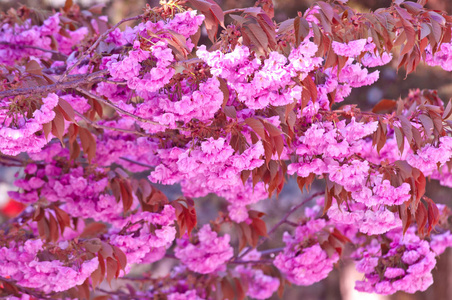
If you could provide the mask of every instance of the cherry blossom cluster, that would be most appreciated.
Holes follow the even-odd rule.
[[[231,203],[230,210],[234,212],[239,212],[241,216],[233,214],[232,218],[240,222],[244,220],[247,216],[245,206],[266,198],[265,190],[263,183],[255,186],[255,193],[248,193],[253,190],[252,184],[248,183],[244,185],[240,177],[240,172],[244,170],[252,170],[262,165],[265,162],[260,158],[264,152],[263,146],[261,142],[254,144],[248,149],[241,154],[234,154],[234,150],[228,143],[227,139],[222,138],[216,139],[211,138],[201,142],[200,146],[194,148],[189,144],[186,149],[179,148],[161,149],[157,151],[160,162],[149,176],[150,182],[160,182],[164,184],[173,184],[179,181],[185,195],[192,197],[201,197],[213,192],[225,197]]]
[[[128,263],[132,264],[137,263],[151,263],[160,260],[164,255],[167,249],[173,242],[177,231],[173,225],[176,218],[174,208],[167,204],[160,213],[140,212],[132,215],[124,220],[123,223],[127,229],[117,232],[111,231],[110,241],[112,245],[118,246],[126,255]]]
[[[35,160],[45,162],[40,164],[30,164],[25,168],[26,178],[16,180],[14,184],[22,190],[18,192],[10,192],[9,195],[16,200],[28,204],[33,204],[39,201],[44,201],[50,203],[59,201],[64,203],[63,209],[75,217],[92,218],[97,221],[112,222],[123,220],[121,214],[123,210],[122,204],[118,203],[113,195],[111,195],[106,191],[109,181],[107,175],[103,169],[99,168],[91,172],[80,166],[66,166],[63,161],[69,161],[69,153],[67,149],[62,149],[60,145],[55,143],[49,146],[38,154],[31,155]]]
[[[208,52],[204,46],[199,47],[197,54],[211,69],[212,74],[220,77],[226,80],[230,88],[234,89],[237,93],[237,99],[242,102],[250,109],[261,109],[269,105],[280,106],[291,103],[294,99],[301,100],[301,90],[299,86],[289,87],[294,84],[292,77],[299,75],[300,80],[305,78],[309,72],[313,70],[321,64],[322,59],[318,57],[314,57],[317,47],[313,42],[306,41],[297,48],[293,49],[288,58],[276,52],[271,52],[266,60],[262,61],[252,56],[247,47],[237,47],[230,53],[224,54],[220,51]],[[229,70],[237,70],[232,72]],[[247,80],[252,77],[252,80]]]
[[[381,253],[381,248],[379,243],[375,240],[365,248],[359,249],[355,255],[358,259],[356,265],[358,271],[365,273],[365,280],[356,282],[356,289],[360,291],[371,292],[375,292],[381,294],[392,294],[398,291],[405,291],[410,293],[426,290],[433,282],[431,271],[436,266],[435,253],[431,250],[428,242],[420,239],[415,235],[413,227],[403,235],[401,229],[396,229],[385,234],[391,241],[389,245],[389,251],[386,253]]]
[[[427,52],[426,63],[431,66],[439,66],[444,70],[448,71],[452,71],[452,43],[442,43],[439,50],[436,53],[432,54],[430,45],[428,47]]]
[[[34,57],[38,57],[47,58],[51,57],[51,53],[44,50],[52,50],[53,47],[57,47],[58,51],[63,54],[68,55],[72,53],[74,47],[82,41],[88,34],[88,28],[82,27],[75,30],[64,30],[64,33],[61,32],[62,26],[60,25],[61,21],[61,15],[57,13],[45,20],[41,26],[32,25],[31,19],[27,19],[23,24],[12,24],[4,23],[2,26],[2,33],[0,37],[0,63],[13,66],[15,62],[25,58]],[[53,37],[56,41],[51,41]]]
[[[48,141],[45,136],[43,130],[43,125],[52,121],[56,115],[53,110],[58,104],[58,97],[55,93],[51,93],[41,100],[40,108],[33,111],[31,117],[22,114],[17,108],[20,104],[19,101],[27,102],[27,99],[20,99],[15,101],[10,99],[1,99],[2,107],[0,118],[2,124],[0,128],[0,151],[5,154],[10,155],[16,155],[22,152],[35,153],[39,152]]]
[[[233,248],[229,245],[230,237],[228,234],[218,238],[218,234],[211,229],[210,225],[206,224],[201,228],[197,234],[197,243],[192,243],[187,239],[177,239],[177,246],[175,250],[175,256],[192,271],[204,274],[210,273],[225,269],[225,263],[233,257]]]
[[[101,166],[109,166],[113,163],[119,164],[126,169],[135,172],[146,171],[149,167],[142,166],[129,162],[127,159],[134,161],[139,161],[144,164],[150,166],[156,166],[159,164],[159,160],[157,156],[158,145],[158,140],[147,137],[137,137],[133,134],[120,131],[110,130],[105,130],[103,135],[99,135],[96,140],[97,149],[96,150],[97,155],[95,159],[97,164]],[[115,129],[122,129],[131,131],[135,129],[133,120],[124,118],[123,119],[99,122],[99,124]]]
[[[242,281],[248,282],[247,296],[257,299],[268,299],[276,292],[280,285],[279,279],[265,274],[261,269],[248,266],[238,265],[234,271],[238,273]],[[243,257],[244,260],[249,261],[256,261],[261,258],[261,254],[257,251],[254,250],[249,253]]]
[[[286,232],[283,234],[283,240],[286,245],[283,251],[277,255],[274,261],[274,265],[283,272],[288,280],[293,283],[299,285],[310,285],[327,277],[332,270],[334,264],[339,260],[339,256],[336,252],[330,255],[319,245],[316,234],[320,232],[326,225],[326,221],[322,219],[310,220],[305,224],[296,228],[293,236]]]
[[[72,258],[73,262],[69,265],[59,260],[55,257],[54,259],[39,259],[43,251],[48,251],[43,248],[43,242],[39,239],[29,239],[23,243],[19,242],[12,242],[6,247],[4,246],[0,248],[0,262],[2,266],[0,270],[0,276],[13,279],[22,286],[37,289],[47,293],[64,291],[81,284],[98,268],[99,263],[97,257],[82,262],[78,262],[76,257]]]
[[[123,34],[123,40],[133,43],[133,50],[129,52],[127,57],[123,57],[117,54],[104,58],[103,63],[111,75],[113,80],[125,80],[129,89],[137,93],[144,101],[136,105],[128,103],[121,97],[113,97],[113,101],[120,101],[119,106],[126,111],[140,117],[154,121],[154,123],[148,123],[144,122],[140,124],[142,128],[151,133],[163,131],[167,128],[174,128],[179,121],[188,122],[193,119],[204,121],[210,120],[223,102],[223,95],[220,89],[220,82],[214,78],[209,78],[197,87],[194,83],[187,80],[166,89],[162,90],[170,81],[176,73],[172,65],[175,60],[174,56],[168,45],[168,32],[176,32],[184,37],[188,52],[194,47],[190,36],[196,33],[204,19],[203,15],[197,15],[195,10],[177,14],[168,21],[148,22],[126,30]],[[99,94],[107,96],[128,93],[127,89],[117,87],[115,84],[101,83],[96,90]],[[184,95],[180,100],[175,96],[180,93]]]

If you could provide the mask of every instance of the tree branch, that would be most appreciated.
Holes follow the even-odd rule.
[[[79,79],[63,82],[57,82],[57,83],[44,86],[25,88],[12,89],[0,92],[0,98],[11,97],[20,95],[33,94],[38,94],[47,93],[70,88],[75,88],[88,83],[94,83],[101,82],[105,80],[103,77],[97,77],[106,74],[109,70],[100,70],[102,71],[95,72]],[[80,78],[80,74],[75,77]]]

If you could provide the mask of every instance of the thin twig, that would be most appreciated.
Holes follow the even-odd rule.
[[[285,220],[284,224],[285,223],[294,227],[296,227],[300,224],[297,224],[297,223],[286,220]]]
[[[40,51],[47,52],[58,55],[60,55],[63,57],[67,58],[67,55],[57,51],[49,49],[45,49],[40,47],[29,45],[23,45],[15,44],[8,42],[4,41],[0,41],[0,44],[9,46],[12,48],[28,48],[35,49]]]
[[[117,28],[122,24],[126,22],[131,21],[137,20],[143,18],[144,14],[124,19],[119,22],[111,28],[106,31],[101,35],[99,37],[94,43],[88,50],[84,52],[82,56],[78,58],[77,62],[65,71],[60,79],[60,81],[64,80],[69,73],[76,67],[90,54],[94,51],[102,40],[106,38],[108,34],[109,34]]]
[[[81,88],[76,88],[77,91],[102,103],[112,108],[118,112],[122,114],[126,115],[139,121],[144,123],[148,123],[160,126],[167,127],[170,129],[177,129],[183,131],[188,131],[188,129],[179,127],[171,128],[167,125],[160,124],[160,123],[137,116],[117,106],[109,100],[105,99],[94,94],[88,91]]]
[[[309,197],[290,209],[283,218],[268,231],[268,236],[269,236],[279,228],[288,218],[288,217],[300,208],[305,204],[309,202],[315,198],[324,194],[324,191],[322,191],[314,194]],[[268,237],[263,238],[258,245],[258,246],[262,244]]]
[[[125,129],[107,126],[96,123],[90,120],[84,116],[84,115],[77,111],[75,111],[75,115],[76,114],[87,123],[94,127],[99,129],[103,129],[108,130],[121,132],[138,135],[143,136],[149,136],[148,134],[132,130]]]
[[[153,169],[156,167],[147,164],[136,161],[133,160],[125,157],[121,157],[119,158],[130,163],[145,167],[150,168],[148,169]]]
[[[282,246],[281,248],[277,248],[269,249],[261,251],[258,252],[262,255],[266,255],[275,253],[283,251],[284,249]]]
[[[290,209],[280,221],[276,224],[268,231],[267,236],[260,239],[256,246],[257,249],[260,245],[261,245],[268,239],[270,235],[276,231],[279,227],[287,221],[288,217],[304,205],[315,198],[324,194],[324,191],[320,192],[317,192]],[[249,248],[237,257],[237,259],[241,258],[250,252],[253,248],[249,247]]]

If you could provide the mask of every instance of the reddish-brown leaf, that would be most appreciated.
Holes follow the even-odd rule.
[[[80,238],[86,238],[97,237],[98,235],[106,232],[107,228],[105,224],[97,222],[93,222],[87,225],[86,225],[83,231],[80,235]]]
[[[267,121],[263,121],[263,124],[265,128],[271,137],[278,136],[280,136],[284,134],[281,130],[272,124]]]
[[[305,38],[309,33],[310,29],[309,22],[308,24],[307,20],[299,16],[298,16],[294,18],[293,24],[295,35],[296,45],[294,46],[298,47],[300,44]]]
[[[409,143],[411,143],[413,138],[412,133],[412,127],[411,123],[405,116],[401,115],[399,116],[398,117],[399,121],[401,122],[402,128],[403,133],[407,139]]]
[[[39,221],[45,216],[45,212],[44,209],[38,206],[34,212],[33,215],[33,221]]]
[[[429,116],[422,114],[421,113],[418,117],[422,124],[424,128],[427,140],[430,137],[433,131],[434,125],[432,120]]]
[[[47,240],[45,241],[50,242],[51,238],[50,233],[49,223],[46,217],[43,217],[37,222],[39,235],[42,240]]]
[[[52,121],[52,127],[51,131],[54,136],[58,138],[61,142],[63,142],[64,128],[64,117],[62,113],[58,108],[57,106],[54,110],[55,114],[55,118]]]
[[[256,231],[259,236],[263,236],[264,237],[268,236],[267,233],[267,228],[265,223],[262,219],[258,218],[253,218],[252,221],[252,225],[253,227]]]
[[[234,106],[225,106],[223,109],[224,112],[226,116],[230,117],[228,118],[236,119],[237,117],[237,115],[236,110]]]
[[[419,234],[422,236],[424,235],[425,226],[426,226],[428,219],[427,213],[427,209],[425,207],[422,203],[420,203],[417,208],[417,210],[415,216]]]
[[[434,227],[438,224],[439,220],[439,210],[435,203],[434,203],[432,199],[428,198],[426,198],[428,205],[428,214],[427,212],[428,218],[428,235]]]
[[[82,245],[88,251],[94,254],[99,252],[98,251],[102,248],[102,245],[101,240],[97,238],[93,238],[93,239],[86,240]]]
[[[26,65],[26,72],[31,74],[36,75],[42,76],[43,75],[42,70],[42,68],[37,61],[33,60],[30,60]]]
[[[315,174],[313,173],[312,173],[307,177],[302,177],[298,176],[297,179],[297,183],[301,192],[303,193],[303,189],[306,188],[306,191],[309,192],[311,184],[315,178]]]
[[[233,287],[229,280],[225,277],[221,280],[221,288],[223,295],[223,299],[235,299],[235,292]]]
[[[219,6],[212,0],[190,0],[186,1],[193,6],[197,10],[201,12],[205,17],[204,23],[205,23],[209,39],[213,42],[215,42],[215,38],[218,28],[219,23],[224,27],[224,16],[223,12]]]
[[[121,196],[123,205],[124,212],[127,212],[131,207],[133,203],[133,198],[130,184],[125,180],[121,180],[119,185],[120,187]]]
[[[383,99],[373,107],[372,112],[376,113],[383,114],[391,113],[396,107],[396,101],[387,99]]]
[[[222,105],[223,111],[229,99],[229,91],[228,87],[226,83],[223,78],[217,77],[218,82],[219,80],[220,85],[220,89],[223,94],[223,101]]]
[[[284,149],[284,140],[282,136],[276,136],[273,138],[274,144],[274,145],[278,154],[279,159],[280,158],[282,153]]]
[[[116,277],[117,267],[117,261],[114,259],[110,257],[107,257],[106,260],[106,266],[107,272],[106,279],[110,286],[111,286],[111,281]]]
[[[84,282],[84,283],[78,286],[78,298],[81,299],[90,299],[89,281],[88,277]]]
[[[444,110],[442,117],[442,119],[446,119],[449,118],[452,113],[452,100],[451,98],[447,105],[445,109]]]
[[[411,214],[408,210],[408,207],[405,203],[399,206],[399,215],[402,221],[403,229],[403,234],[405,234],[405,233],[411,224],[411,220],[412,220]]]
[[[65,227],[70,227],[70,216],[64,211],[58,207],[57,206],[53,206],[55,207],[52,207],[55,212],[60,228],[61,232],[61,234],[63,234]]]
[[[67,101],[62,98],[59,98],[59,103],[58,103],[62,113],[65,119],[68,121],[74,122],[75,113],[73,108],[72,107]]]
[[[101,251],[100,249],[99,253],[103,256],[101,257],[108,258],[114,258],[113,251],[113,249],[111,245],[107,243],[102,241],[101,243],[102,245]]]
[[[46,139],[47,139],[52,130],[52,121],[44,124],[43,125],[43,131]]]
[[[49,221],[50,239],[53,243],[54,242],[58,241],[59,237],[59,232],[58,223],[56,219],[53,215],[54,214],[49,213]]]
[[[127,265],[127,258],[123,251],[119,248],[115,246],[113,246],[113,249],[115,257],[119,263],[120,264],[120,268],[124,270]]]
[[[243,222],[239,224],[240,228],[245,239],[246,244],[248,244],[252,245],[252,240],[253,242],[252,236],[252,232],[250,227],[251,226],[244,222]]]
[[[261,138],[261,139],[265,141],[266,137],[265,131],[263,123],[259,120],[254,118],[247,118],[246,120],[245,118],[245,123],[249,126],[250,126],[252,130],[258,134]]]
[[[323,211],[323,215],[327,214],[326,213],[332,205],[333,200],[334,188],[328,189],[328,186],[326,186],[325,193],[324,207]]]
[[[103,281],[104,275],[101,271],[101,267],[100,266],[91,274],[92,284],[93,288],[95,288]],[[103,263],[103,260],[102,261]]]
[[[70,158],[72,160],[74,160],[78,158],[81,152],[80,149],[80,147],[77,141],[72,141],[74,142],[69,142]]]
[[[396,138],[398,146],[400,153],[403,153],[404,147],[404,136],[402,132],[399,127],[395,126],[394,127],[394,131]]]
[[[86,128],[79,127],[79,134],[82,145],[82,147],[84,152],[87,156],[90,163],[95,156],[96,152],[96,141],[89,130],[85,129]]]
[[[241,178],[244,185],[245,183],[248,179],[251,173],[251,170],[243,170],[241,173]]]
[[[242,300],[245,299],[246,293],[246,292],[243,286],[241,281],[239,279],[235,278],[233,278],[233,279],[235,286],[235,293],[238,300]]]
[[[424,175],[420,170],[413,168],[413,176],[415,180],[416,192],[416,201],[419,202],[422,197],[425,193],[426,185],[426,179]]]
[[[264,139],[263,144],[265,155],[265,160],[267,167],[271,160],[273,152],[273,148],[271,144],[265,140]]]

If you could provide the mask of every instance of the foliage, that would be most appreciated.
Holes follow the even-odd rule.
[[[351,259],[365,276],[356,285],[357,290],[385,294],[422,291],[430,287],[437,256],[452,244],[448,208],[425,196],[428,180],[438,180],[443,186],[452,187],[452,103],[445,105],[434,90],[414,90],[399,100],[384,99],[367,112],[357,105],[340,105],[354,88],[374,84],[380,76],[377,68],[397,59],[396,65],[411,74],[421,62],[452,71],[451,15],[424,8],[426,0],[416,2],[395,0],[390,7],[366,13],[355,12],[344,1],[316,2],[309,10],[279,24],[273,21],[274,12],[271,1],[259,0],[254,7],[224,11],[212,0],[171,0],[111,26],[97,6],[85,11],[68,1],[59,12],[47,15],[25,7],[2,14],[0,41],[0,152],[1,165],[22,168],[15,183],[19,190],[8,193],[13,199],[26,205],[24,212],[0,225],[0,296],[12,299],[71,298],[240,299],[251,297],[264,300],[276,292],[282,297],[285,284],[310,285],[327,277],[339,261]],[[265,213],[253,209],[253,204],[279,195],[290,176],[295,176],[301,191],[309,191],[314,181],[322,182],[326,190],[310,194],[287,212],[281,212],[276,224],[268,230]],[[195,199],[212,193],[227,201],[227,211],[218,211],[218,217],[206,224],[198,224]],[[176,263],[169,275],[160,277],[143,274],[139,278],[128,275],[134,265],[156,263],[167,259]],[[266,249],[261,246],[269,239],[281,239],[274,234],[283,223],[294,228],[283,235],[284,248]],[[181,185],[183,197],[169,200],[157,185]],[[309,202],[296,222],[288,219]],[[198,44],[205,29],[210,46]],[[120,24],[136,20],[136,25],[121,31]],[[142,283],[117,289],[123,281]],[[98,287],[105,279],[110,288]],[[225,15],[231,16],[232,23],[225,23]]]

